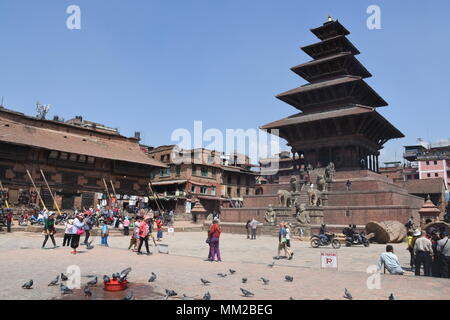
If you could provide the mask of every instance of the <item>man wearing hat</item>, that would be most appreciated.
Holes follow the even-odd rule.
[[[442,278],[449,278],[450,272],[450,245],[447,231],[445,231],[441,233],[442,240],[441,238],[437,243],[437,251],[438,251],[440,255],[441,275]]]
[[[431,266],[433,250],[432,249],[432,244],[430,240],[426,236],[426,231],[422,231],[420,236],[415,242],[414,248],[415,264],[415,275],[419,277],[422,264],[424,267],[424,276],[431,276]]]

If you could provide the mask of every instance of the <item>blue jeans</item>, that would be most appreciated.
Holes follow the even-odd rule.
[[[326,242],[328,239],[328,237],[324,234],[320,234],[319,237],[322,242]]]
[[[102,235],[101,240],[101,245],[109,246],[107,241],[108,239],[108,235]]]

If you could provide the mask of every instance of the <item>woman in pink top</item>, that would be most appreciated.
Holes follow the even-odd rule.
[[[128,217],[125,217],[125,220],[123,222],[124,231],[124,235],[127,236],[129,235],[129,228],[130,222]]]

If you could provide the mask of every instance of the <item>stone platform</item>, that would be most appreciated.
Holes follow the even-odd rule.
[[[408,194],[406,190],[395,184],[393,180],[368,170],[336,171],[333,181],[328,186],[327,191],[322,193],[324,203],[322,207],[324,220],[318,219],[311,221],[311,233],[317,232],[320,224],[324,223],[333,230],[343,231],[341,227],[353,224],[362,226],[371,221],[378,221],[394,220],[405,223],[412,215],[417,222],[419,218],[418,212],[424,203],[422,198]],[[227,208],[221,210],[221,221],[229,223],[243,223],[254,218],[263,223],[268,204],[272,204],[277,212],[289,210],[294,214],[295,208],[279,208],[277,190],[289,190],[291,185],[287,182],[290,177],[283,177],[279,184],[267,184],[261,185],[263,194],[254,196],[244,196],[244,208]],[[306,191],[302,190],[298,195],[301,203],[307,205]],[[277,221],[286,221],[287,215],[282,214]],[[225,232],[235,232],[239,234],[240,230],[232,231],[232,227],[228,226]],[[351,180],[351,189],[347,191],[346,181]],[[315,175],[311,174],[312,180],[315,184]]]

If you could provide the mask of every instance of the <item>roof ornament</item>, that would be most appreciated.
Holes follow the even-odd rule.
[[[334,21],[332,17],[329,15],[328,18],[327,22],[333,22]]]

